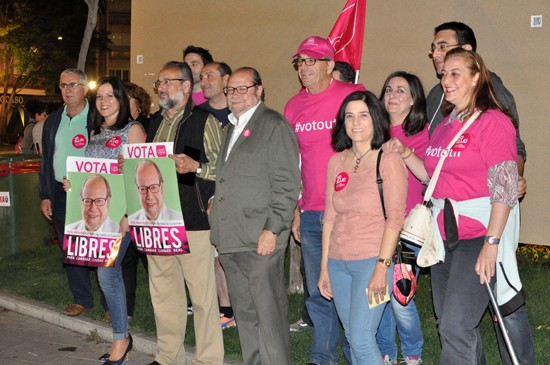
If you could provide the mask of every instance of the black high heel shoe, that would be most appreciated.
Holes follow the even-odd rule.
[[[109,356],[110,358],[110,353],[106,352],[108,353],[105,353],[98,358],[99,361],[104,361],[108,360]]]
[[[129,342],[125,352],[121,358],[115,361],[107,359],[103,364],[104,365],[122,365],[125,361],[127,357],[127,356],[132,349],[133,347],[133,339],[130,333],[129,336]]]

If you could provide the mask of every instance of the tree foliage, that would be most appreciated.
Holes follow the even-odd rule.
[[[0,108],[0,134],[5,132],[7,115],[11,107],[10,103],[13,98],[22,88],[31,86],[43,88],[50,93],[55,90],[60,71],[70,67],[76,67],[87,21],[88,13],[87,1],[67,0],[0,0],[0,94],[4,95]],[[101,44],[105,45],[104,40]],[[92,48],[94,43],[92,39]]]

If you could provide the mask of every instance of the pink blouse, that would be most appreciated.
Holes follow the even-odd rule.
[[[383,153],[380,168],[383,181],[383,191],[387,220],[384,219],[376,178],[376,166],[364,171],[355,173],[350,170],[345,171],[343,166],[345,153],[350,153],[346,150],[335,155],[329,161],[327,174],[326,203],[324,222],[333,222],[333,227],[330,239],[329,258],[340,260],[363,260],[374,256],[378,256],[385,227],[401,231],[404,222],[408,185],[407,169],[398,153]]]

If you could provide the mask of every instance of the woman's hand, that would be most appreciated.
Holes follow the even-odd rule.
[[[120,222],[120,226],[119,233],[120,233],[124,236],[128,231],[129,233],[129,227],[127,215],[125,214],[121,220]]]
[[[397,152],[401,155],[404,155],[407,151],[408,147],[403,144],[398,138],[391,138],[390,140],[383,144],[382,148],[383,152],[387,153],[392,152]]]
[[[377,262],[375,265],[375,268],[368,285],[368,298],[369,304],[373,304],[374,299],[378,305],[387,293],[387,271],[389,268],[384,265]]]
[[[332,300],[333,296],[329,276],[328,269],[321,269],[320,275],[318,283],[318,287],[322,296],[328,300]]]
[[[480,284],[485,284],[484,276],[486,275],[490,283],[492,277],[495,275],[496,264],[496,260],[498,252],[498,245],[490,245],[485,241],[481,250],[476,263],[475,267],[475,271],[480,277]]]
[[[69,181],[65,175],[63,178],[63,188],[65,192],[68,192],[70,190],[71,186],[70,179]]]

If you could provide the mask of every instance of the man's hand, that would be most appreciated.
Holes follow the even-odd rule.
[[[44,199],[42,200],[41,201],[41,211],[44,216],[47,220],[52,221],[52,215],[51,200],[49,199]]]
[[[118,157],[118,166],[119,174],[121,174],[123,173],[123,169],[125,162],[125,160],[122,154],[119,154]]]
[[[258,240],[257,247],[257,254],[261,256],[266,256],[271,254],[275,250],[276,244],[276,238],[277,238],[276,234],[272,232],[267,230],[263,230]]]
[[[518,183],[518,200],[519,200],[523,198],[526,192],[527,186],[525,177],[519,176]]]
[[[168,155],[175,161],[176,167],[176,171],[180,174],[184,174],[192,172],[194,173],[200,166],[199,162],[184,154],[179,154],[175,155]]]

